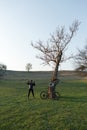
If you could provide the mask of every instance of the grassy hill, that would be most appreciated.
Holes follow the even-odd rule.
[[[32,71],[28,72],[24,71],[13,71],[7,70],[3,78],[6,79],[12,79],[19,80],[34,79],[49,79],[50,80],[52,76],[52,73],[54,72],[50,71]],[[77,79],[84,78],[85,77],[86,79],[87,75],[87,72],[83,72],[69,71],[59,71],[59,78],[64,80],[67,79]]]
[[[42,79],[50,77],[52,72],[38,71],[33,71],[35,72],[31,71],[30,72],[22,71],[9,71],[7,70],[4,76],[4,79],[14,79],[19,80],[32,79],[41,79],[42,77]]]
[[[40,92],[44,90],[45,91],[47,91],[50,77],[52,74],[52,72],[29,72],[7,71],[5,76],[3,80],[0,80],[0,130],[86,130],[87,128],[87,79],[84,79],[84,77],[82,73],[78,73],[70,71],[63,71],[59,73],[59,75],[61,79],[61,81],[56,88],[56,92],[57,90],[59,92],[61,96],[58,100],[54,100],[50,99],[42,100],[40,97]],[[33,78],[36,82],[35,91],[35,98],[33,98],[31,94],[29,99],[28,101],[27,95],[28,91],[28,87],[25,80]]]

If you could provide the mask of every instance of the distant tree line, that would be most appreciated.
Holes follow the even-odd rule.
[[[7,66],[3,64],[0,64],[0,77],[1,79],[4,75],[7,69]]]

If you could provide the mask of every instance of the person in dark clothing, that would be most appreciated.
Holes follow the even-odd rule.
[[[27,84],[29,85],[28,98],[28,100],[31,92],[34,98],[34,91],[35,81],[34,83],[32,79],[30,82],[29,80]]]

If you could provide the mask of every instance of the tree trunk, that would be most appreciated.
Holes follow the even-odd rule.
[[[49,84],[48,91],[48,98],[52,99],[55,98],[53,93],[54,93],[56,85],[57,85],[57,82],[56,81],[58,77],[58,70],[59,64],[56,64],[55,71],[54,69],[53,75],[51,81],[52,84],[53,82],[54,86],[52,88]]]
[[[48,90],[48,97],[52,99],[52,98],[56,98],[54,97],[54,93],[57,83],[58,85],[59,80],[58,79],[58,72],[59,64],[61,60],[62,55],[62,51],[61,50],[59,55],[58,53],[58,55],[55,67],[52,78],[51,82],[55,84],[53,85],[55,86],[51,87],[49,85]]]
[[[58,77],[58,73],[59,63],[57,63],[53,73],[52,80],[59,78]]]
[[[58,72],[59,64],[61,60],[62,56],[62,51],[60,51],[57,57],[56,62],[55,68],[53,74],[53,78],[52,76],[53,80],[58,78]]]

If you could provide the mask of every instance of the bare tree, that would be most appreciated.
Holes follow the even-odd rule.
[[[84,49],[80,50],[81,49],[78,49],[78,53],[75,57],[74,59],[77,67],[76,66],[76,70],[81,71],[86,70],[87,68],[87,44],[86,46],[85,44]]]
[[[7,68],[7,66],[3,64],[0,64],[0,70],[6,70]]]
[[[31,45],[42,53],[43,54],[36,57],[39,58],[45,62],[42,63],[47,64],[52,64],[53,62],[54,68],[54,69],[52,77],[53,80],[58,78],[58,71],[60,63],[61,63],[69,59],[72,56],[67,57],[66,58],[65,53],[67,49],[68,45],[76,32],[78,29],[80,22],[79,23],[77,19],[76,22],[75,20],[69,28],[69,33],[67,33],[65,32],[65,28],[64,26],[60,27],[58,27],[55,33],[50,35],[50,39],[48,39],[44,44],[44,42],[40,40],[36,42],[36,43],[35,45],[32,41],[31,44]]]
[[[31,63],[27,63],[26,65],[26,69],[29,73],[30,69],[32,69],[32,64]]]

